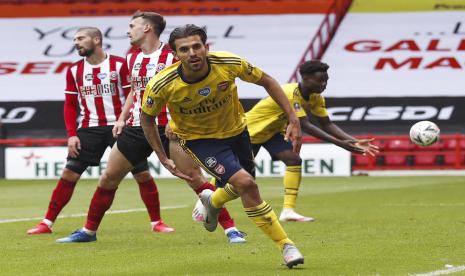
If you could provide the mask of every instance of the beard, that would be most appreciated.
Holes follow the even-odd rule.
[[[95,47],[91,47],[93,48],[87,49],[87,50],[82,48],[81,50],[78,50],[78,54],[83,57],[88,57],[92,55],[95,51]]]

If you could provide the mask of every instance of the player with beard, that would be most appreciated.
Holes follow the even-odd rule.
[[[130,85],[127,79],[128,72],[124,64],[124,58],[108,54],[102,48],[102,35],[100,30],[94,27],[84,27],[78,29],[74,37],[74,44],[78,54],[84,58],[72,64],[66,73],[66,84],[64,108],[64,119],[68,136],[68,155],[66,165],[52,194],[45,217],[37,226],[27,231],[28,234],[39,234],[52,233],[52,226],[61,211],[71,199],[76,184],[85,170],[90,166],[98,166],[107,147],[112,147],[115,141],[112,130],[122,111],[123,106],[130,89]],[[157,212],[156,207],[157,197],[146,188],[146,176],[141,174],[148,166],[146,161],[138,164],[131,171],[139,185],[141,197],[146,205],[149,213]],[[79,121],[77,112],[78,105],[80,110]]]
[[[113,134],[117,137],[117,141],[110,154],[106,169],[101,177],[96,191],[90,205],[86,223],[83,228],[74,232],[69,236],[56,241],[60,243],[77,242],[90,242],[96,240],[96,232],[105,213],[110,207],[119,184],[123,178],[135,165],[146,161],[152,150],[145,137],[140,124],[141,102],[145,91],[145,87],[149,80],[166,66],[170,65],[176,61],[169,45],[159,39],[166,25],[166,21],[161,15],[151,12],[137,12],[133,16],[129,25],[128,35],[132,45],[139,48],[127,54],[125,66],[131,79],[131,91],[116,124],[113,129]],[[216,189],[202,175],[198,166],[194,168],[195,163],[181,150],[182,156],[178,154],[179,164],[189,176],[185,179],[197,194],[206,189]],[[175,230],[163,223],[160,218],[159,208],[158,191],[147,167],[144,171],[138,173],[146,176],[145,188],[156,198],[155,207],[158,211],[151,216],[153,232],[171,232]],[[230,242],[235,243],[246,242],[241,232],[234,227],[234,222],[224,208],[220,215],[220,222],[223,226]],[[166,108],[155,118],[159,131],[163,133],[168,120]],[[164,147],[168,150],[169,140],[164,136]]]

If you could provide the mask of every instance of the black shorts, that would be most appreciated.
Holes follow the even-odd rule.
[[[75,160],[80,161],[91,166],[98,166],[105,151],[107,147],[110,147],[114,144],[115,140],[112,134],[112,130],[113,126],[104,126],[102,127],[97,127],[81,128],[77,130],[77,136],[80,140],[81,145],[81,149],[78,156],[74,158],[69,156],[66,158],[69,160]]]
[[[293,148],[292,144],[290,141],[286,141],[282,133],[277,133],[272,137],[268,140],[263,143],[259,144],[252,144],[252,147],[254,156],[256,156],[262,146],[267,150],[272,158],[273,162],[274,161],[280,160],[275,155],[279,153],[288,150],[292,150]]]
[[[129,127],[125,126],[122,131],[122,133],[118,136],[117,143],[118,150],[124,155],[133,166],[135,166],[140,163],[146,161],[153,151],[151,147],[147,141],[144,134],[142,127]],[[169,139],[165,135],[164,126],[158,126],[158,131],[159,131],[162,144],[168,156],[169,156]]]

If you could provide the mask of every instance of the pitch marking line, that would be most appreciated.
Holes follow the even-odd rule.
[[[424,273],[418,274],[408,274],[411,276],[426,276],[445,275],[463,271],[465,270],[465,265],[457,266],[446,265],[446,269],[433,271],[431,272]]]
[[[42,220],[44,218],[42,217],[35,217],[33,218],[28,218],[8,219],[4,219],[0,220],[0,224],[7,223],[30,221]],[[126,213],[139,212],[146,211],[146,209],[144,208],[135,208],[137,209],[116,210],[108,211],[104,214],[121,214]],[[68,218],[83,217],[87,216],[87,213],[77,213],[79,214],[63,215],[58,216],[58,218],[62,219],[63,218]],[[162,210],[175,209],[185,208],[189,206],[186,205],[176,205],[172,206],[169,206],[161,207]]]

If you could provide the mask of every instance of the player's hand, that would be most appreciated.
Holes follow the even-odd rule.
[[[301,147],[302,143],[302,133],[300,125],[300,123],[297,117],[293,118],[295,119],[290,119],[286,130],[285,136],[285,140],[287,141],[291,140],[293,147],[293,152],[299,154],[300,152]]]
[[[360,147],[359,148],[356,144],[358,140],[342,140],[339,146],[351,152],[359,154],[365,154],[366,150],[364,148]]]
[[[165,128],[165,133],[166,137],[170,140],[177,141],[178,139],[177,135],[175,134],[169,125],[168,123]]]
[[[357,143],[354,143],[354,146],[361,148],[363,148],[365,152],[364,151],[365,156],[367,154],[371,156],[376,156],[379,152],[379,147],[375,145],[371,144],[371,143],[374,139],[375,138],[371,138],[369,139],[360,139],[355,142]]]
[[[125,122],[124,121],[120,121],[118,120],[114,126],[112,130],[113,137],[116,138],[121,134],[122,130],[125,125]]]
[[[179,170],[177,168],[173,160],[169,159],[164,160],[166,161],[160,161],[165,168],[169,170],[172,174],[184,180],[188,181],[192,181],[192,179],[190,176],[186,175]]]
[[[80,149],[81,151],[81,144],[80,140],[77,136],[73,136],[68,138],[68,155],[71,157],[76,158],[79,154]]]

